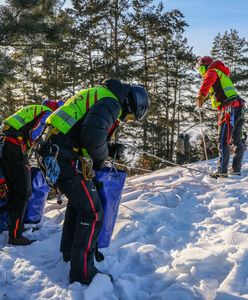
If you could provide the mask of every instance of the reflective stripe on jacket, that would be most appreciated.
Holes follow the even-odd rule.
[[[31,122],[38,116],[42,113],[46,111],[48,111],[52,112],[52,110],[46,106],[42,105],[31,105],[24,107],[19,110],[15,113],[3,121],[3,124],[8,125],[12,127],[17,130],[21,129],[22,127]]]
[[[221,71],[217,69],[212,69],[217,73],[218,77],[214,84],[213,85],[210,90],[211,95],[211,99],[213,108],[216,108],[222,105],[226,102],[237,99],[238,94],[234,87],[232,82],[230,78],[226,74]]]
[[[114,99],[118,101],[118,99],[111,91],[104,87],[95,87],[91,88],[82,90],[72,97],[66,101],[66,103],[47,118],[46,124],[51,125],[55,128],[61,133],[66,134],[79,120],[83,118],[89,109],[98,101],[104,98],[110,98]]]

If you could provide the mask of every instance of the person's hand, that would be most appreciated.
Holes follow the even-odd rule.
[[[116,158],[118,160],[124,155],[124,151],[125,147],[123,144],[117,143],[111,143],[113,144],[108,144],[109,152],[109,156],[112,158]]]
[[[196,99],[196,106],[199,108],[201,108],[203,104],[205,101],[206,97],[203,95],[198,95],[198,97]]]
[[[105,160],[101,160],[99,161],[94,161],[93,164],[93,170],[99,170],[103,168],[104,168],[104,166]]]

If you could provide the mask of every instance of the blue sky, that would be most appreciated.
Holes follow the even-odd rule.
[[[188,38],[188,43],[194,47],[193,51],[197,55],[208,55],[212,47],[212,41],[219,31],[222,35],[227,30],[234,29],[238,30],[240,37],[245,37],[248,41],[248,0],[163,0],[164,5],[166,10],[169,10],[177,8],[183,13],[189,26],[186,30],[185,36]]]
[[[186,30],[185,35],[188,39],[189,45],[193,46],[193,50],[196,55],[208,55],[211,49],[213,40],[219,31],[222,35],[226,30],[230,31],[231,28],[238,30],[240,37],[245,37],[248,41],[248,0],[162,0],[166,10],[169,10],[177,8],[185,15],[185,19],[189,26]],[[0,4],[4,4],[5,0],[0,0]],[[67,4],[69,4],[71,0],[67,0]]]

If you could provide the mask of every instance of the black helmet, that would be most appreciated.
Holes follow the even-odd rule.
[[[102,85],[105,86],[116,95],[119,100],[122,107],[122,114],[121,119],[124,120],[127,114],[133,114],[136,120],[141,120],[146,114],[148,110],[149,106],[149,102],[148,95],[146,91],[142,86],[136,85],[131,85],[116,79],[111,78],[103,81]]]
[[[127,99],[127,104],[129,113],[133,113],[135,117],[136,120],[140,120],[145,117],[146,113],[148,112],[149,106],[149,99],[148,95],[146,91],[142,86],[136,85],[130,85],[130,87]]]

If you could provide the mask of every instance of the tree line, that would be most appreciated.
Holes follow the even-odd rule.
[[[173,160],[175,142],[179,133],[194,123],[199,123],[199,117],[195,109],[195,98],[200,79],[194,68],[196,57],[184,34],[188,26],[182,13],[177,9],[168,11],[161,2],[150,0],[71,0],[71,8],[64,8],[65,0],[8,0],[5,5],[0,6],[0,112],[4,117],[9,115],[24,105],[41,102],[43,98],[54,99],[66,99],[81,89],[100,84],[103,79],[111,77],[143,85],[148,91],[151,102],[149,114],[143,122],[134,126],[127,125],[118,133],[119,137],[134,141],[137,146],[155,155]],[[233,69],[233,80],[244,97],[248,94],[246,89],[248,77],[247,41],[239,36],[237,31],[233,29],[223,35],[219,34],[215,37],[211,54],[214,58],[223,60]],[[209,128],[213,127],[213,115],[205,111],[203,115],[204,121]],[[160,163],[153,160],[148,166],[156,169]],[[142,166],[146,160],[143,155],[138,163]]]

